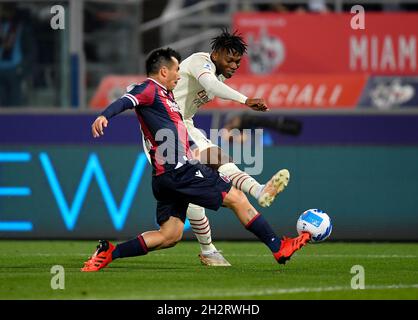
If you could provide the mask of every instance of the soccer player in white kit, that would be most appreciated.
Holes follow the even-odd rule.
[[[191,55],[180,64],[180,79],[174,91],[175,98],[180,108],[189,136],[197,148],[196,153],[198,159],[217,170],[231,179],[233,186],[254,197],[262,207],[270,206],[277,194],[281,192],[288,184],[290,175],[288,170],[284,169],[279,171],[264,185],[259,183],[253,178],[241,170],[235,165],[230,157],[214,144],[198,129],[194,126],[193,117],[201,106],[216,97],[239,102],[256,111],[268,111],[263,99],[253,99],[245,96],[223,83],[226,79],[230,78],[239,67],[242,56],[245,54],[247,46],[240,35],[235,32],[231,35],[226,29],[211,41],[212,53],[199,52]],[[213,266],[230,266],[230,264],[215,247],[212,242],[210,225],[204,208],[190,204],[187,211],[187,216],[193,231],[199,242],[201,247],[200,259],[203,264]]]

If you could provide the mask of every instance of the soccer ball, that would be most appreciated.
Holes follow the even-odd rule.
[[[332,224],[331,220],[327,214],[321,210],[317,209],[309,209],[302,213],[299,218],[296,225],[297,231],[299,235],[303,232],[308,232],[311,236],[310,242],[319,242],[323,241],[329,237],[332,231]]]

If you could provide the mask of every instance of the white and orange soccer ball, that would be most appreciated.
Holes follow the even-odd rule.
[[[314,243],[323,241],[327,239],[330,235],[332,231],[332,223],[330,218],[328,214],[318,209],[309,209],[302,213],[299,218],[296,225],[297,231],[299,235],[303,232],[308,232],[311,236],[310,242]]]

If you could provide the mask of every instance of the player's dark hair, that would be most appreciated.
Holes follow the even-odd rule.
[[[177,59],[180,64],[181,58],[180,54],[176,51],[168,47],[169,48],[161,48],[153,50],[148,56],[146,60],[146,70],[147,76],[158,73],[162,66],[170,67],[173,63],[172,58],[173,57]]]
[[[231,53],[236,52],[242,55],[246,54],[247,46],[241,34],[236,31],[229,33],[227,29],[222,29],[222,33],[216,37],[211,40],[211,46],[213,51],[218,51],[226,49]]]

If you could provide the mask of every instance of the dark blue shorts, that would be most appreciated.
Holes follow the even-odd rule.
[[[216,171],[196,161],[195,163],[188,162],[176,170],[170,171],[158,176],[153,176],[152,185],[154,195],[157,200],[157,222],[159,225],[168,220],[170,216],[178,217],[184,222],[186,218],[186,212],[189,205],[191,203],[216,211],[222,206],[223,199],[230,190],[232,186],[229,178],[221,175]]]

